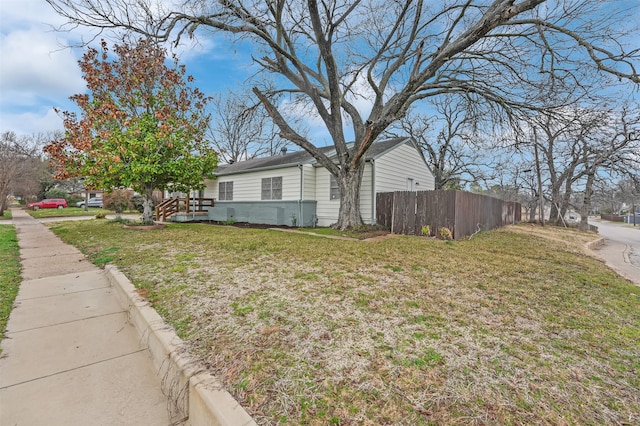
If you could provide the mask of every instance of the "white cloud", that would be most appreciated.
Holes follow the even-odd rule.
[[[75,55],[68,49],[62,49],[57,45],[54,37],[34,30],[23,31],[19,30],[3,36],[0,42],[2,57],[0,89],[4,95],[2,100],[3,104],[7,102],[17,103],[22,105],[34,102],[37,98],[53,98],[62,96],[67,97],[83,89],[84,85]]]
[[[70,44],[70,33],[54,32],[53,25],[60,25],[63,21],[44,0],[2,0],[0,18],[0,50],[2,54],[0,62],[0,112],[2,116],[0,123],[0,131],[12,130],[22,133],[28,133],[61,129],[61,121],[52,110],[53,106],[68,105],[68,97],[83,91],[85,86],[76,60],[82,52],[63,47]],[[76,33],[74,37],[80,36]]]
[[[63,129],[62,120],[52,108],[44,108],[40,109],[35,109],[19,113],[3,113],[0,122],[0,128],[2,132],[11,130],[18,134],[23,134],[28,135],[40,133],[46,133]]]

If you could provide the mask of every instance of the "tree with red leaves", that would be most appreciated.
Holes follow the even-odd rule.
[[[188,85],[193,79],[174,57],[171,67],[167,66],[166,51],[150,39],[140,39],[136,45],[114,45],[115,59],[110,54],[106,41],[102,41],[101,52],[91,47],[79,62],[89,92],[75,95],[70,98],[81,111],[80,116],[73,112],[66,111],[62,113],[65,131],[64,136],[50,142],[45,148],[53,162],[56,178],[84,177],[86,186],[105,189],[132,188],[144,196],[143,222],[152,224],[152,193],[154,189],[178,191],[201,189],[204,185],[204,178],[210,178],[217,163],[217,155],[204,138],[209,120],[204,108],[208,100],[201,91]]]

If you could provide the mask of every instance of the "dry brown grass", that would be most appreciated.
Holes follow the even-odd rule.
[[[595,235],[527,225],[477,235],[470,241],[448,242],[416,237],[400,237],[369,243],[335,240],[278,232],[202,225],[172,226],[160,231],[138,232],[95,223],[60,223],[56,231],[97,260],[113,262],[131,278],[186,341],[190,351],[208,365],[260,424],[407,424],[640,424],[640,289],[625,282],[592,257],[585,255],[582,246]]]

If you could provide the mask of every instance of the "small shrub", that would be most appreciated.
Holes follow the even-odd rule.
[[[76,206],[76,203],[83,201],[84,201],[84,197],[83,197],[76,195],[71,196],[71,195],[67,198],[67,202],[69,206]]]
[[[224,225],[234,225],[236,222],[236,220],[232,218],[227,220],[226,220],[221,223]]]
[[[70,194],[66,191],[58,188],[54,188],[45,192],[45,194],[44,194],[46,198],[63,198],[68,201],[69,195]]]
[[[449,228],[445,227],[441,227],[440,230],[440,237],[444,240],[451,240],[453,239],[453,235],[451,230]]]
[[[95,216],[96,219],[105,219],[106,215],[104,212],[99,212],[101,213],[97,213]]]
[[[292,214],[291,217],[291,225],[292,227],[296,227],[297,225],[297,218],[295,214]]]
[[[134,193],[130,190],[116,190],[105,194],[103,198],[103,203],[104,207],[117,213],[122,213],[133,208],[131,201]]]
[[[113,221],[114,223],[125,224],[130,224],[131,222],[130,220],[122,217],[123,216],[117,215]]]
[[[429,225],[424,225],[423,227],[422,225],[421,234],[424,236],[430,236],[431,233]]]
[[[131,198],[132,208],[141,213],[144,211],[144,197],[140,195],[135,195]],[[154,205],[156,204],[158,203],[154,203]]]

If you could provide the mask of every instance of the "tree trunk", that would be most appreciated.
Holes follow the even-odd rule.
[[[8,185],[2,185],[0,188],[0,216],[3,216],[6,208],[8,193]]]
[[[588,216],[591,209],[591,201],[593,190],[593,185],[595,178],[595,172],[590,170],[587,175],[587,179],[585,187],[585,193],[581,209],[580,210],[581,220],[579,225],[579,229],[585,231],[589,231]]]
[[[529,222],[534,223],[536,220],[537,200],[538,199],[534,199],[532,204],[531,202],[529,206]]]
[[[571,206],[571,197],[573,193],[572,190],[572,179],[567,178],[565,185],[565,189],[562,200],[562,204],[560,206],[561,213],[562,223],[566,226],[564,219],[568,211]]]
[[[337,179],[340,190],[340,209],[337,223],[333,225],[334,228],[342,230],[362,226],[363,223],[360,212],[360,189],[365,163],[361,159],[355,169],[341,169],[340,173]]]
[[[153,217],[153,201],[152,197],[153,193],[153,187],[148,183],[145,187],[145,192],[143,198],[143,215],[142,220],[143,224],[154,224]]]
[[[558,225],[561,223],[559,207],[561,203],[561,197],[559,189],[552,187],[551,202],[550,211],[549,222],[553,224]]]

